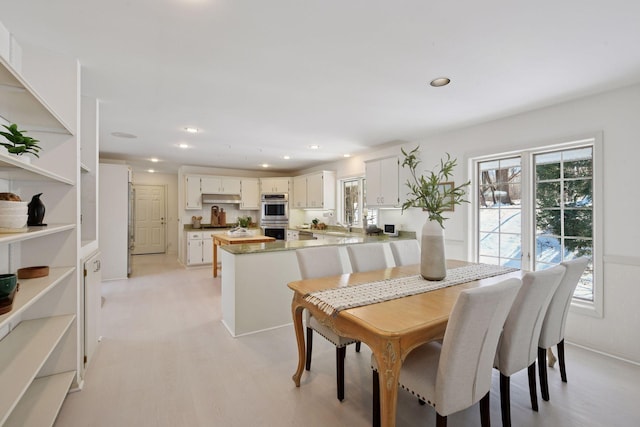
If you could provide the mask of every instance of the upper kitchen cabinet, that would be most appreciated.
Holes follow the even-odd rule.
[[[393,207],[399,205],[399,161],[397,156],[394,156],[385,158],[368,161],[365,164],[366,186],[366,203],[367,207]]]
[[[335,209],[336,181],[336,173],[332,171],[324,171],[315,173],[294,177],[293,194],[293,208],[319,209]]]
[[[223,177],[203,176],[201,179],[201,194],[232,194],[239,195],[241,191],[241,179],[232,177]]]
[[[240,209],[245,210],[259,210],[260,198],[260,180],[257,178],[241,178],[241,198]]]
[[[185,178],[185,209],[202,209],[202,202],[201,179],[199,176],[191,175],[187,175]]]
[[[289,193],[289,185],[290,179],[287,177],[280,177],[276,178],[260,178],[261,186],[261,193]]]

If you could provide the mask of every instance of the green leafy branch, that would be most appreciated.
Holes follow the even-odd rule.
[[[4,128],[8,130],[8,132],[0,131],[0,135],[4,136],[10,143],[4,142],[0,142],[0,145],[4,146],[8,151],[10,153],[20,155],[27,153],[33,154],[35,157],[39,157],[38,153],[40,150],[38,143],[40,141],[25,135],[26,131],[19,130],[17,124],[14,123],[9,126],[3,125]]]
[[[418,157],[419,146],[407,153],[401,148],[404,159],[402,167],[408,167],[412,176],[405,182],[411,193],[406,193],[410,197],[402,204],[402,211],[412,207],[420,207],[428,212],[429,219],[437,221],[443,229],[443,222],[446,218],[442,216],[443,211],[452,210],[454,206],[468,201],[464,200],[465,188],[470,184],[470,180],[456,187],[442,184],[453,180],[453,170],[457,165],[457,161],[446,152],[446,160],[440,159],[440,169],[436,172],[430,171],[426,176],[422,175],[418,176],[416,170],[421,162]]]

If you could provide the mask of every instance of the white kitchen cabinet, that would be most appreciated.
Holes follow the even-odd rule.
[[[260,210],[260,180],[256,178],[241,178],[241,198],[240,209],[245,210]]]
[[[100,340],[101,300],[101,252],[97,252],[82,261],[84,269],[83,273],[84,309],[85,313],[84,330],[84,366],[89,364]]]
[[[43,278],[19,279],[20,289],[16,294],[11,311],[0,316],[0,383],[2,387],[0,403],[0,426],[53,425],[58,412],[72,384],[77,388],[81,382],[81,339],[80,334],[82,318],[78,317],[80,232],[78,220],[80,212],[79,199],[80,164],[78,160],[79,150],[76,130],[80,96],[78,92],[79,68],[76,61],[56,61],[45,54],[31,54],[25,70],[27,76],[30,68],[46,69],[52,75],[56,75],[55,83],[36,80],[38,87],[45,88],[55,85],[57,92],[45,101],[17,71],[0,57],[0,86],[11,89],[11,93],[0,96],[0,109],[4,123],[17,123],[21,128],[29,126],[29,135],[39,140],[42,148],[39,158],[28,164],[0,149],[0,185],[28,202],[34,194],[43,193],[42,200],[46,204],[45,227],[28,227],[24,232],[0,234],[0,273],[15,273],[19,268],[42,265],[49,266],[49,274]],[[73,123],[65,122],[47,105],[65,105]]]
[[[213,240],[210,232],[204,232],[202,239],[202,253],[203,251],[202,262],[204,264],[213,264]]]
[[[224,177],[202,176],[201,179],[201,194],[233,194],[238,195],[241,191],[241,179],[233,177]]]
[[[289,185],[290,179],[287,177],[280,177],[276,178],[260,178],[261,186],[261,193],[289,193]]]
[[[293,208],[323,209],[327,210],[335,208],[336,173],[331,171],[320,172],[294,177],[294,183],[293,190],[294,194],[293,203]]]
[[[399,162],[397,156],[390,157],[369,161],[365,163],[366,186],[366,203],[367,207],[391,207],[399,205]]]
[[[297,176],[293,178],[293,196],[290,202],[293,208],[301,209],[306,208],[307,200],[307,183],[306,176]]]
[[[204,263],[203,232],[187,232],[187,265],[199,265]]]
[[[287,231],[287,235],[286,240],[289,241],[295,241],[299,240],[299,231],[295,230],[288,229]]]
[[[185,178],[185,209],[202,209],[202,202],[201,179],[199,176],[191,175],[187,175]]]

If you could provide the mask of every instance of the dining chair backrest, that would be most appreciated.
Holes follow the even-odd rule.
[[[405,240],[399,240],[390,242],[389,244],[394,260],[396,266],[419,264],[420,262],[420,243],[415,239],[409,239]]]
[[[560,263],[566,268],[565,275],[552,298],[548,308],[543,322],[538,345],[541,348],[549,348],[557,344],[564,339],[564,335],[566,319],[573,294],[579,280],[587,266],[589,261],[588,257],[582,257],[573,260]]]
[[[312,247],[297,249],[296,254],[302,279],[310,279],[328,276],[340,275],[344,273],[339,251],[338,246],[321,246],[319,247]]]
[[[347,250],[353,272],[364,272],[374,270],[387,268],[388,267],[384,250],[384,245],[381,243],[366,243],[362,244],[355,244],[347,246]]]
[[[528,367],[535,361],[537,354],[538,342],[542,325],[549,303],[565,273],[566,267],[559,265],[548,269],[525,273],[522,279],[522,285],[507,317],[496,354],[495,365],[503,375],[510,376],[519,371]]]
[[[468,289],[460,294],[451,312],[442,344],[435,390],[437,410],[439,414],[444,415],[453,413],[473,405],[489,392],[491,385],[493,362],[497,345],[505,320],[521,284],[519,279],[511,278],[494,285]]]

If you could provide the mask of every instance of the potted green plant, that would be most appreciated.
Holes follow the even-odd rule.
[[[240,227],[247,228],[250,226],[252,218],[249,216],[242,216],[238,217],[238,224]]]
[[[446,261],[444,247],[444,227],[443,223],[447,218],[442,215],[446,211],[452,211],[454,207],[464,202],[465,188],[470,184],[470,180],[456,187],[453,181],[453,171],[457,164],[457,160],[446,153],[446,159],[441,159],[439,167],[436,171],[427,171],[427,175],[419,175],[417,169],[421,162],[419,156],[419,146],[408,152],[401,148],[404,159],[402,163],[403,168],[408,168],[411,176],[407,180],[406,184],[410,191],[406,200],[402,205],[402,211],[412,207],[418,207],[427,212],[428,217],[422,229],[421,240],[421,275],[428,280],[443,280],[446,276]]]
[[[14,123],[9,126],[3,124],[3,127],[9,132],[0,131],[0,135],[4,136],[8,142],[0,142],[0,144],[6,148],[8,152],[19,156],[26,153],[34,155],[35,157],[39,157],[40,148],[38,144],[39,140],[33,138],[25,135],[26,131],[18,129],[18,125]]]

